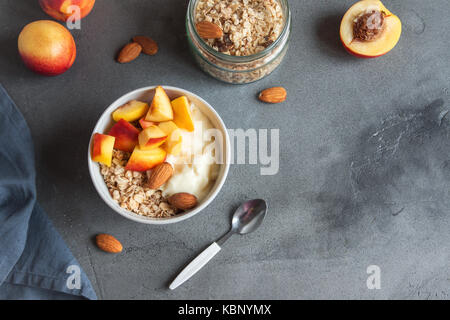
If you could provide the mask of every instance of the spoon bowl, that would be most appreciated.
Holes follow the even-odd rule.
[[[267,210],[267,205],[265,201],[261,199],[253,199],[255,200],[250,200],[242,204],[235,212],[232,219],[232,229],[236,233],[243,235],[252,232],[258,228],[263,221]]]

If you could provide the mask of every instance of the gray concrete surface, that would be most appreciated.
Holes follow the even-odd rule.
[[[21,28],[29,22],[47,18],[35,1],[2,0],[0,4],[0,79],[27,119],[35,141],[39,200],[87,273],[101,299],[233,299],[248,298],[255,299],[374,298],[448,299],[450,294],[449,254],[450,250],[450,142],[450,119],[444,115],[450,108],[450,33],[450,7],[447,0],[386,0],[385,4],[403,21],[403,34],[396,48],[380,59],[360,60],[348,55],[339,44],[338,28],[341,17],[353,1],[290,1],[293,18],[293,28],[289,51],[282,65],[269,77],[253,84],[238,86],[224,84],[205,75],[191,60],[185,39],[184,21],[186,0],[98,0],[92,13],[82,21],[82,29],[73,31],[79,53],[73,68],[63,75],[49,78],[34,74],[23,66],[17,54],[16,41]],[[193,218],[175,225],[161,226],[142,225],[126,220],[109,209],[102,201],[91,184],[86,162],[87,142],[97,118],[110,103],[123,94],[136,88],[157,84],[177,86],[193,91],[213,104],[229,128],[280,128],[280,172],[274,176],[259,176],[260,165],[233,165],[223,190],[207,209]],[[185,263],[228,229],[230,214],[241,201],[257,197],[268,199],[270,211],[261,229],[249,236],[232,238],[221,253],[196,276],[173,293],[166,286]],[[158,41],[161,51],[154,57],[145,56],[130,64],[120,65],[113,60],[119,48],[135,34],[148,34]],[[124,244],[124,252],[116,255],[101,253],[92,242],[93,235],[101,232],[113,234]],[[279,105],[266,105],[257,101],[256,95],[262,88],[282,84],[288,91],[288,101]],[[368,290],[366,267],[377,264],[381,269],[381,290]]]

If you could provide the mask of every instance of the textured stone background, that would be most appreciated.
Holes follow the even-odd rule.
[[[197,68],[190,56],[185,39],[184,20],[187,0],[98,0],[92,13],[82,21],[82,29],[73,31],[78,50],[75,66],[64,75],[48,78],[33,74],[23,66],[17,54],[16,41],[22,27],[33,20],[48,18],[35,1],[2,0],[0,4],[0,81],[10,93],[28,121],[35,141],[38,179],[39,200],[90,277],[100,298],[190,299],[195,298],[369,298],[448,299],[450,294],[449,248],[450,240],[449,188],[450,184],[450,119],[445,116],[450,107],[450,32],[450,8],[448,0],[385,0],[386,6],[399,16],[403,23],[403,34],[396,48],[386,56],[372,60],[359,60],[348,55],[339,44],[338,28],[341,17],[353,1],[290,1],[293,20],[291,43],[284,63],[268,78],[253,84],[241,86],[227,85],[210,78]],[[157,84],[177,86],[194,92],[213,104],[229,128],[280,128],[281,171],[275,176],[259,176],[259,165],[233,165],[223,190],[207,209],[193,218],[175,225],[151,226],[131,222],[114,213],[102,201],[91,184],[86,165],[87,142],[97,118],[112,101],[135,88]],[[166,287],[183,265],[228,229],[230,214],[241,201],[257,197],[267,198],[270,210],[263,226],[250,236],[232,238],[221,253],[196,276],[173,293]],[[117,51],[134,34],[148,34],[158,41],[161,51],[154,57],[144,56],[129,65],[119,65],[114,60]],[[91,240],[98,232],[111,233],[121,240],[125,248],[123,253],[113,256],[99,251]],[[256,98],[257,91],[274,84],[287,87],[288,97],[286,103],[271,106],[259,103]],[[368,290],[366,286],[366,267],[372,264],[380,265],[382,290]]]

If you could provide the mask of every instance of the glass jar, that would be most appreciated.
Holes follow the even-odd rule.
[[[187,36],[190,48],[194,57],[201,69],[215,78],[225,82],[236,84],[243,84],[253,82],[259,80],[268,75],[281,63],[287,51],[290,34],[291,22],[291,16],[289,6],[287,0],[277,0],[279,3],[283,12],[284,24],[281,32],[277,39],[263,50],[254,54],[243,56],[238,56],[226,54],[218,51],[207,44],[199,35],[195,27],[195,11],[197,6],[198,0],[190,0],[186,20],[186,24]]]

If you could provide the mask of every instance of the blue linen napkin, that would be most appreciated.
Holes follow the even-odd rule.
[[[43,210],[36,202],[35,172],[33,143],[29,129],[22,115],[4,89],[0,83],[0,260],[0,299],[97,299],[96,295],[88,278],[58,233],[54,228]]]

